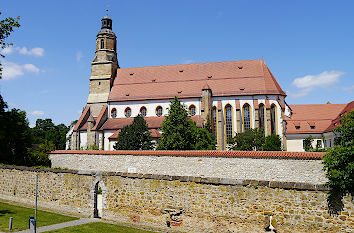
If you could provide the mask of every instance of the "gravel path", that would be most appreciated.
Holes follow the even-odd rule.
[[[37,233],[49,231],[73,226],[80,225],[92,222],[97,222],[102,220],[95,218],[83,218],[85,219],[81,219],[67,222],[51,225],[41,227],[37,228]],[[32,233],[35,231],[31,230],[23,230],[15,233]]]

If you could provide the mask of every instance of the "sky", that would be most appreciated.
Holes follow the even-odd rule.
[[[102,17],[106,15],[106,8],[113,21],[113,30],[117,36],[118,61],[121,68],[178,64],[263,59],[287,95],[286,100],[287,104],[306,104],[347,103],[354,100],[354,1],[350,0],[335,1],[315,0],[311,1],[305,0],[290,1],[260,0],[249,1],[241,0],[180,0],[176,1],[156,0],[132,0],[128,1],[108,0],[85,0],[65,1],[20,0],[16,1],[2,1],[0,8],[0,19],[20,16],[20,28],[16,29],[6,41],[14,45],[0,52],[7,57],[0,60],[4,68],[3,77],[0,81],[0,93],[11,108],[25,110],[31,126],[34,126],[36,119],[52,118],[55,124],[63,123],[67,125],[79,118],[88,96],[91,64],[94,57],[96,36],[100,29]]]

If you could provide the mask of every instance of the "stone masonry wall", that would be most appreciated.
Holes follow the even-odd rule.
[[[350,196],[346,196],[344,200],[345,207],[339,216],[331,216],[327,214],[326,190],[325,186],[305,183],[264,181],[218,178],[204,178],[198,177],[106,172],[102,173],[67,170],[43,169],[3,166],[0,170],[0,198],[25,203],[34,202],[34,187],[36,173],[39,177],[39,205],[58,210],[64,209],[69,212],[75,212],[87,216],[92,216],[94,198],[93,191],[97,182],[102,187],[103,195],[103,219],[134,224],[136,226],[147,226],[167,232],[264,232],[265,223],[271,215],[275,220],[274,224],[279,232],[354,232],[354,226],[353,203]]]
[[[316,184],[324,184],[327,180],[322,169],[323,167],[321,160],[307,160],[276,159],[230,158],[190,157],[154,156],[122,155],[81,154],[54,154],[50,155],[52,167],[56,167],[81,170],[97,171],[124,172],[128,172],[129,167],[135,169],[136,173],[169,175],[176,176],[192,176],[243,179],[279,181],[304,182]]]

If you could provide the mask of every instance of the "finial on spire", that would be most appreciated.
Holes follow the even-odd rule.
[[[106,5],[106,16],[108,16],[109,9],[110,5]]]

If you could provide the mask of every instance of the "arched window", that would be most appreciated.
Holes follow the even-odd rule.
[[[273,105],[271,107],[271,134],[276,134],[276,107],[277,106]]]
[[[100,44],[101,42],[100,47],[102,49],[104,49],[104,39],[101,39]]]
[[[162,114],[163,110],[161,106],[158,106],[156,109],[156,114],[158,117],[162,116]]]
[[[125,115],[128,119],[131,115],[131,110],[128,106],[125,110]]]
[[[265,112],[265,109],[263,104],[262,103],[259,107],[259,128],[263,128],[264,130],[265,126],[265,120],[264,122],[265,118],[264,116]]]
[[[145,106],[143,106],[142,108],[141,106],[140,112],[141,116],[145,117],[147,113],[147,110]]]
[[[113,108],[111,111],[111,116],[112,118],[116,118],[117,116],[117,112],[116,108]]]
[[[227,139],[232,137],[232,109],[231,105],[227,105],[225,108],[225,117],[226,133],[226,137]]]
[[[215,140],[217,137],[217,113],[215,105],[213,108],[212,115],[213,118],[212,127],[214,134]]]
[[[243,119],[244,131],[251,128],[251,122],[250,107],[248,104],[245,104],[243,107]]]
[[[190,105],[189,110],[190,115],[193,116],[196,114],[196,107],[194,105]]]

